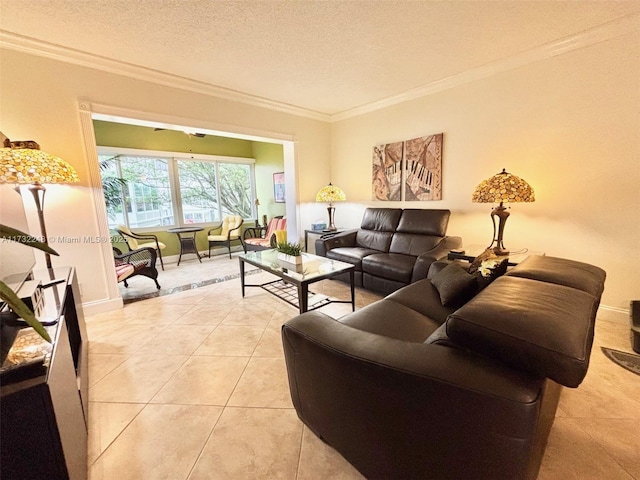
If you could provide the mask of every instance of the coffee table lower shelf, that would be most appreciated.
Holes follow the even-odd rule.
[[[279,279],[260,285],[244,285],[247,286],[258,286],[280,299],[293,306],[299,309],[298,289],[296,286],[281,279]],[[318,309],[332,303],[345,303],[352,304],[351,300],[336,300],[321,294],[317,294],[309,290],[308,294],[307,311]]]

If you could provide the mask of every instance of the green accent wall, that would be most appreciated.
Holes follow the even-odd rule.
[[[154,130],[154,128],[95,120],[93,122],[97,146],[176,152],[248,158],[255,158],[255,176],[257,197],[260,201],[259,213],[260,223],[264,214],[271,218],[276,215],[285,215],[285,203],[275,204],[273,196],[273,173],[284,171],[283,147],[279,144],[252,141],[212,135],[207,135],[201,138],[174,130]],[[150,232],[167,246],[162,252],[163,256],[179,255],[179,243],[176,235],[165,230]],[[208,249],[207,234],[211,227],[205,227],[204,231],[197,234],[197,248],[202,251]],[[186,260],[195,259],[195,255],[187,255]],[[124,251],[124,245],[113,244]],[[245,225],[249,226],[254,223],[247,220]]]
[[[267,215],[268,219],[278,216],[282,216],[286,215],[286,203],[275,203],[274,198],[273,173],[284,172],[283,150],[283,146],[279,144],[266,143],[262,142],[253,142],[253,156],[256,160],[255,168],[257,197],[260,202],[259,211],[259,222],[262,223],[263,215]]]

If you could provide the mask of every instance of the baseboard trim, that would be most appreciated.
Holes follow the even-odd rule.
[[[621,308],[607,306],[605,305],[600,305],[597,314],[597,319],[599,320],[612,321],[618,323],[629,323],[630,310]]]
[[[120,296],[116,298],[96,301],[84,303],[82,305],[83,312],[85,316],[89,316],[101,313],[103,313],[122,308],[123,306],[123,300]]]

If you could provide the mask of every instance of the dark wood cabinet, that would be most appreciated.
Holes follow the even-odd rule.
[[[25,332],[25,341],[14,346],[0,369],[0,451],[0,476],[3,480],[24,479],[67,479],[87,479],[88,392],[88,345],[86,333],[75,272],[73,268],[58,268],[33,273],[33,278],[47,288],[41,289],[44,295],[43,310],[38,319],[54,324],[46,328],[53,340],[48,352],[38,358],[28,358],[29,339],[33,337],[33,344],[38,343],[38,338]],[[20,350],[27,353],[24,359]]]

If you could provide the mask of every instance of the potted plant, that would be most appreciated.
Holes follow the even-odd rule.
[[[278,259],[284,262],[291,264],[297,265],[302,264],[302,255],[301,257],[302,248],[299,243],[279,242],[277,245]]]
[[[45,341],[51,342],[50,336],[29,308],[6,283],[0,280],[0,299],[7,304],[9,310],[0,312],[0,320],[2,323],[2,352],[3,356],[2,361],[4,361],[4,357],[8,352],[15,338],[18,329],[23,327],[22,322],[24,322],[24,327],[29,326],[33,328]],[[16,229],[4,225],[0,225],[0,237],[4,240],[14,241],[20,243],[39,249],[53,255],[59,255],[56,251],[52,249],[46,244],[38,241],[29,235]]]

